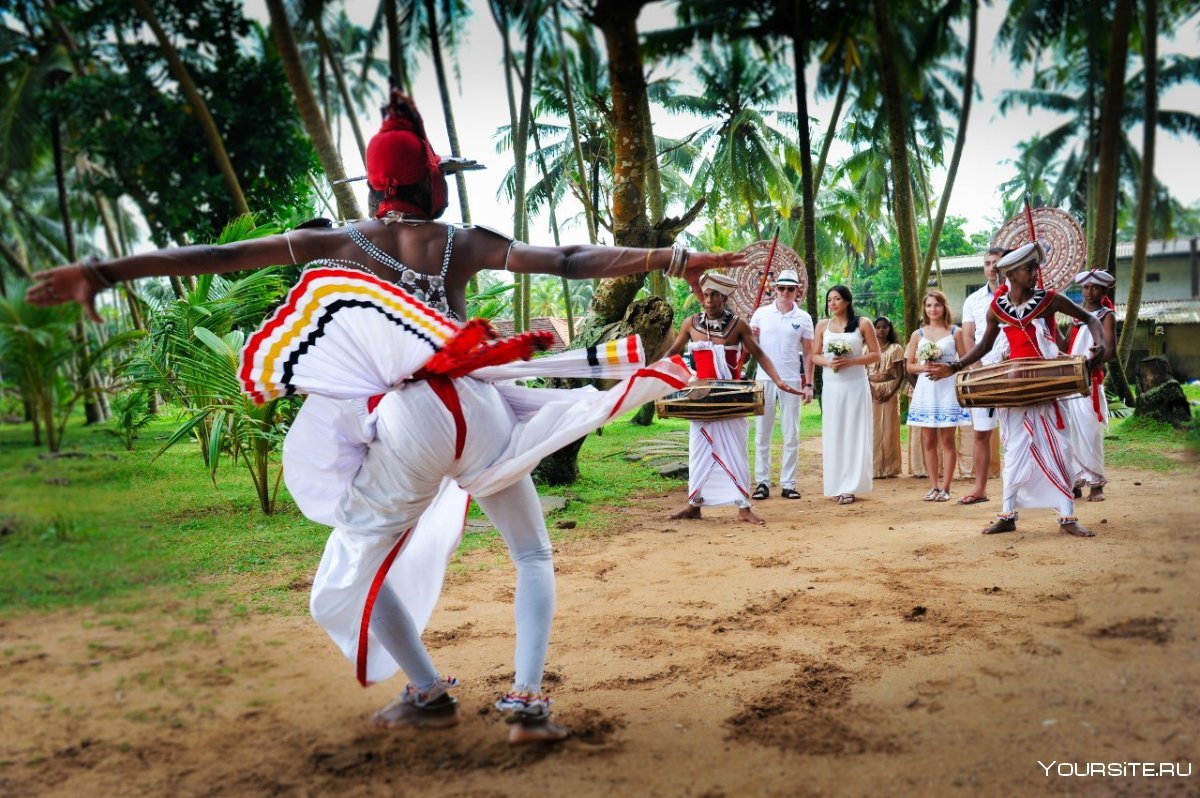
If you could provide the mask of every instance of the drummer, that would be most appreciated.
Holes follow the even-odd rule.
[[[696,376],[701,379],[739,380],[743,350],[755,359],[780,391],[802,396],[802,391],[784,382],[770,359],[755,340],[749,326],[726,307],[726,300],[738,284],[732,277],[709,271],[699,281],[704,309],[683,323],[666,357],[678,355],[686,349],[692,355]],[[740,521],[761,525],[766,523],[751,510],[750,475],[747,446],[749,423],[747,416],[733,418],[690,422],[689,449],[689,490],[687,506],[671,518],[701,518],[701,505],[718,506],[732,503],[738,507]]]
[[[997,417],[1005,452],[1002,475],[1004,506],[994,522],[983,530],[984,535],[1016,531],[1019,509],[1056,508],[1061,531],[1081,537],[1092,537],[1094,533],[1080,525],[1074,513],[1072,458],[1064,426],[1065,415],[1055,401],[1025,407],[997,408]],[[1012,251],[998,262],[997,267],[1008,283],[997,290],[987,314],[987,327],[981,340],[962,358],[950,364],[935,364],[930,371],[931,379],[948,378],[988,354],[1002,331],[1012,358],[1052,358],[1058,355],[1054,314],[1059,312],[1085,323],[1095,341],[1103,341],[1103,328],[1097,319],[1063,295],[1039,286],[1039,268],[1045,252],[1036,240]],[[1091,348],[1087,365],[1090,370],[1098,365],[1104,352],[1102,345]]]

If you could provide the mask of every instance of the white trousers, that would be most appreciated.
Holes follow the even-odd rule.
[[[770,484],[771,464],[771,440],[778,406],[783,439],[782,461],[779,486],[786,489],[794,489],[797,476],[801,396],[781,391],[772,381],[759,381],[764,388],[764,414],[756,420],[756,447],[754,479],[755,483]]]

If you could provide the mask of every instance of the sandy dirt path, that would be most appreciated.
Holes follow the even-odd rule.
[[[442,669],[461,678],[464,722],[454,730],[422,733],[377,731],[364,720],[401,686],[399,679],[363,691],[346,663],[308,617],[195,612],[185,600],[153,601],[133,614],[64,613],[10,619],[0,627],[0,795],[342,795],[502,796],[532,795],[779,796],[982,795],[1200,795],[1200,558],[1200,482],[1195,464],[1170,475],[1118,471],[1105,504],[1080,505],[1080,515],[1099,537],[1082,541],[1057,533],[1050,513],[1028,514],[1019,533],[985,538],[977,532],[997,509],[998,482],[991,503],[969,508],[920,502],[923,480],[878,480],[875,493],[844,509],[820,497],[816,458],[809,453],[800,487],[804,500],[761,502],[766,528],[734,524],[733,508],[717,508],[700,521],[666,521],[684,493],[647,497],[621,515],[613,534],[558,544],[559,603],[548,674],[557,716],[576,731],[570,742],[539,748],[510,749],[491,703],[511,678],[513,573],[500,554],[477,552],[449,582],[426,636]],[[1179,763],[1193,776],[1047,776],[1039,763]],[[305,585],[295,584],[296,604],[303,607]]]

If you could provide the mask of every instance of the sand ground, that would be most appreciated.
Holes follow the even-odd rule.
[[[364,719],[401,687],[401,679],[362,690],[350,666],[306,616],[190,612],[185,599],[153,600],[136,613],[102,614],[88,610],[12,618],[0,626],[0,795],[63,795],[781,796],[984,795],[1200,795],[1200,499],[1197,463],[1167,475],[1118,470],[1103,504],[1079,505],[1080,516],[1099,536],[1083,541],[1057,533],[1050,513],[1027,513],[1018,533],[987,538],[977,532],[997,509],[998,481],[989,505],[922,504],[925,482],[906,478],[877,481],[874,493],[844,509],[819,496],[818,454],[803,456],[802,500],[759,502],[766,528],[735,524],[733,507],[712,509],[702,521],[667,521],[684,493],[643,497],[607,536],[564,541],[557,548],[559,603],[547,677],[557,716],[576,732],[565,744],[512,750],[491,703],[511,678],[513,572],[500,554],[477,552],[448,583],[426,636],[441,669],[462,679],[463,724],[453,730],[420,733],[373,730]],[[1191,777],[1124,775],[1083,777],[1048,775],[1038,763],[1172,763],[1191,770]],[[301,607],[307,585],[297,583],[296,604]]]

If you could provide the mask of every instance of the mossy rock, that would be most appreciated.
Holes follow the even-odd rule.
[[[1190,422],[1191,418],[1190,406],[1181,386],[1175,379],[1139,394],[1134,413],[1135,417],[1142,417],[1179,426]]]

